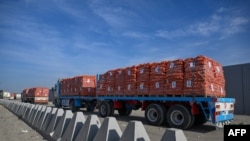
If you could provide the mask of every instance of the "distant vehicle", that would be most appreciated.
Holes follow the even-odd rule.
[[[15,93],[10,93],[9,101],[10,100],[14,100],[15,98]]]
[[[4,91],[5,90],[0,90],[0,99],[9,99],[10,97],[10,92]]]
[[[15,94],[14,99],[17,100],[21,100],[21,93],[13,93]]]
[[[22,102],[26,102],[34,104],[48,104],[48,101],[49,89],[45,87],[35,87],[31,88],[27,88],[22,91]]]

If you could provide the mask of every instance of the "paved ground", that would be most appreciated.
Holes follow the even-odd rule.
[[[0,140],[3,141],[17,141],[15,140],[22,141],[47,141],[43,137],[30,127],[23,122],[23,121],[7,110],[7,109],[0,105]],[[223,129],[216,129],[214,125],[210,123],[207,123],[201,126],[197,126],[190,129],[184,131],[184,133],[189,141],[223,141]],[[166,126],[152,126],[147,124],[144,119],[144,112],[142,111],[133,111],[131,115],[132,116],[124,117],[119,116],[115,112],[115,116],[117,120],[122,131],[126,128],[128,121],[135,120],[140,121],[143,123],[146,130],[149,136],[152,141],[160,141],[161,138],[165,131],[168,127]],[[234,120],[231,124],[250,124],[250,116],[240,115],[236,115]],[[97,114],[97,111],[91,113],[83,111],[83,113],[87,116],[91,114]],[[103,121],[103,118],[100,118],[101,122]]]

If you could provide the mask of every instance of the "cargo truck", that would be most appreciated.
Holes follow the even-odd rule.
[[[0,90],[0,99],[9,99],[10,97],[10,92],[4,91],[5,90]]]
[[[93,111],[96,107],[100,116],[103,117],[112,116],[117,109],[119,115],[123,116],[127,116],[131,114],[132,110],[141,110],[145,111],[145,118],[148,123],[152,125],[157,125],[168,124],[170,127],[183,129],[187,129],[195,125],[203,124],[210,121],[220,128],[229,123],[234,119],[234,110],[235,98],[227,98],[224,89],[224,77],[222,67],[220,64],[210,58],[203,56],[198,56],[194,58],[181,59],[175,60],[141,64],[124,68],[119,68],[114,70],[110,70],[103,74],[95,76],[96,84],[89,87],[81,84],[79,85],[72,84],[77,81],[76,77],[58,80],[58,81],[53,89],[56,96],[55,103],[56,106],[69,107],[74,111],[85,107],[89,111]],[[82,83],[85,80],[81,78]],[[93,91],[89,89],[93,87]],[[66,79],[68,83],[65,83]]]
[[[35,87],[31,88],[27,88],[23,90],[21,96],[22,94],[22,98],[21,98],[23,102],[26,102],[34,104],[48,104],[48,101],[49,89],[45,87]]]

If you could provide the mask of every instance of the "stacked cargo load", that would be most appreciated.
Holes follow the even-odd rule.
[[[180,59],[176,59],[178,60],[169,61],[167,64],[166,69],[166,78],[165,91],[166,95],[181,95],[183,94],[183,90],[184,74],[184,60]]]
[[[220,97],[224,97],[226,96],[225,87],[225,80],[223,68],[221,64],[215,61],[213,61],[214,73],[214,79],[215,91],[216,95]]]
[[[47,97],[49,93],[49,89],[44,87],[34,87],[36,88],[31,88],[29,91],[29,96],[38,97]]]
[[[61,95],[66,95],[64,96],[71,95],[73,96],[76,95],[95,96],[96,90],[96,76],[90,75],[81,75],[83,76],[78,76],[70,78],[66,78],[61,80]]]
[[[32,87],[34,88],[30,88],[28,91],[28,97],[27,95],[28,99],[27,97],[28,100],[26,100],[32,103],[38,103],[43,104],[41,103],[47,104],[48,102],[49,89],[45,87]]]
[[[124,81],[125,69],[121,68],[117,69],[115,71],[115,86],[114,93],[117,95],[123,95],[124,93],[124,86],[125,88]]]
[[[132,95],[130,96],[136,95],[137,84],[136,83],[137,79],[136,81],[137,77],[136,79],[137,67],[135,66],[129,66],[131,67],[126,67],[124,70],[124,95]]]
[[[164,61],[160,62],[156,62],[151,64],[150,79],[150,85],[149,83],[150,87],[150,95],[163,95],[165,94],[164,87],[165,89],[166,75],[166,68],[168,63],[167,61]]]
[[[98,79],[96,89],[96,93],[97,95],[102,96],[106,95],[106,79],[104,74],[100,74],[99,76],[98,74]]]
[[[114,70],[110,70],[108,71],[104,74],[106,79],[106,94],[109,95],[115,95],[115,75],[116,71]]]
[[[220,64],[212,59],[202,55],[192,58],[180,59],[150,63],[146,63],[132,66],[124,68],[119,68],[114,70],[110,70],[103,74],[99,80],[97,86],[97,95],[117,95],[140,96],[154,95],[167,96],[182,96],[186,95],[205,96],[217,96],[221,97],[225,96],[225,82],[223,70],[221,64]]]
[[[189,58],[185,59],[185,88],[184,93],[188,95],[212,96],[214,95],[214,74],[212,64],[212,60],[209,58],[202,56],[198,56],[195,58]]]
[[[225,82],[222,70],[222,66],[212,59],[208,57],[200,55],[194,58],[189,58],[185,59],[185,82],[184,93],[188,95],[205,96],[210,96],[214,97],[221,96],[225,94],[224,91]]]
[[[61,95],[68,95],[70,92],[71,81],[70,83],[71,78],[65,78],[60,81],[61,85],[60,90],[61,88]]]
[[[136,91],[137,95],[149,95],[150,83],[150,64],[148,63],[144,63],[146,64],[140,64],[137,66],[137,70],[136,74],[137,74],[136,78],[137,92]]]

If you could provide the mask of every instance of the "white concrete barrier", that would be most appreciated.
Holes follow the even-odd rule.
[[[31,114],[33,110],[35,107],[35,105],[34,104],[30,104],[30,106],[29,106],[24,114],[25,115],[21,118],[27,123],[28,122],[31,116]]]
[[[118,141],[120,138],[122,134],[122,132],[115,118],[113,117],[109,117],[105,118],[102,124],[93,141]]]
[[[150,141],[150,139],[143,125],[140,121],[130,121],[126,127],[121,137],[120,141]]]
[[[187,139],[185,135],[184,134],[183,130],[179,129],[172,128],[168,129],[167,129],[161,139],[161,141],[187,141]]]
[[[0,104],[19,117],[34,129],[38,131],[45,138],[50,141],[151,141],[143,125],[140,121],[130,121],[122,133],[117,121],[114,117],[108,117],[104,119],[102,124],[97,116],[98,115],[90,115],[85,119],[83,112],[75,112],[74,114],[69,110],[64,110],[61,108],[55,108],[47,106],[42,105],[38,105],[13,101],[0,99]],[[162,137],[160,141],[187,141],[187,139],[183,131],[183,130],[171,128],[166,130]]]
[[[51,120],[48,124],[48,126],[46,130],[45,131],[45,132],[49,137],[51,132],[52,133],[55,129],[55,128],[58,124],[60,120],[64,113],[64,110],[60,108],[59,107],[56,111],[56,112],[53,116]]]
[[[38,105],[37,109],[36,109],[34,114],[30,122],[31,126],[33,127],[36,121],[39,120],[41,111],[43,107],[42,105]]]
[[[62,140],[61,139],[62,135],[66,132],[65,131],[69,124],[73,116],[73,114],[71,110],[65,110],[63,115],[58,124],[55,128],[55,130],[50,133],[51,138],[56,141]]]
[[[61,141],[75,141],[75,139],[81,128],[84,126],[85,122],[85,117],[83,113],[81,112],[75,112],[72,119],[71,120],[69,124],[64,133],[63,135],[62,133],[62,137]]]
[[[39,128],[42,123],[40,122],[44,122],[44,115],[47,108],[51,108],[50,107],[44,106],[43,105],[40,111],[39,110],[36,118],[34,121],[32,126],[36,129],[40,129]]]
[[[46,116],[44,120],[44,123],[40,126],[40,130],[42,134],[46,135],[46,132],[48,136],[49,134],[49,130],[53,131],[54,129],[55,122],[56,118],[55,115],[57,114],[58,108],[52,108],[52,109]],[[63,110],[60,111],[62,111],[61,113],[61,117],[63,113]],[[48,126],[52,126],[53,124],[53,127],[50,127]],[[48,130],[48,134],[47,132]],[[49,129],[50,128],[52,129]]]
[[[89,115],[86,120],[85,124],[84,125],[80,130],[77,136],[76,137],[75,141],[93,141],[94,138],[101,125],[101,123],[98,117],[96,116],[98,115]]]

